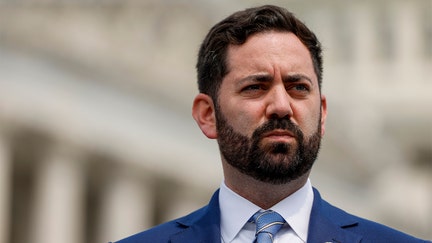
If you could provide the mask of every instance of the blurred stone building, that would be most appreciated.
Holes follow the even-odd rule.
[[[221,19],[234,11],[263,3],[243,0],[228,1],[84,0],[0,0],[0,243],[76,243],[105,242],[119,239],[142,230],[162,221],[182,215],[204,205],[223,179],[216,141],[209,141],[201,134],[190,115],[191,102],[197,91],[194,65],[199,44],[210,27]],[[329,201],[353,213],[378,221],[419,237],[432,239],[432,0],[303,1],[265,1],[289,8],[308,24],[322,41],[325,54],[324,91],[329,103],[329,119],[322,149],[311,178],[312,182]]]

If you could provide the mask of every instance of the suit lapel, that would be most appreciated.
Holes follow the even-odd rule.
[[[309,226],[308,239],[308,243],[323,243],[327,242],[342,243],[356,243],[361,241],[362,236],[345,229],[351,227],[356,227],[358,223],[356,219],[343,211],[332,206],[323,200],[321,198],[317,190],[314,189],[314,199]]]
[[[218,227],[193,225],[185,230],[171,237],[171,242],[174,243],[186,243],[184,242],[193,243],[203,243],[216,242],[220,242],[220,234],[219,225]]]
[[[341,210],[334,207],[321,199],[320,195],[316,189],[314,189],[314,200],[309,224],[308,243],[325,243],[329,242],[340,243],[357,243],[361,241],[362,236],[347,230],[347,228],[356,227],[358,223],[355,218]],[[220,226],[219,191],[216,191],[210,201],[209,205],[195,214],[185,218],[179,219],[178,224],[185,228],[183,231],[171,236],[171,243],[197,243],[220,242]]]
[[[199,243],[220,242],[221,237],[220,234],[220,223],[219,194],[219,190],[214,193],[214,194],[210,201],[209,205],[206,207],[199,213],[190,217],[180,219],[177,223],[186,228],[182,231],[172,236],[171,237],[171,242],[174,243]]]

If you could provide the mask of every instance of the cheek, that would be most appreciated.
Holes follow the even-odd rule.
[[[251,137],[256,128],[258,127],[262,119],[261,113],[259,112],[257,108],[250,105],[239,105],[235,106],[231,105],[230,109],[226,109],[226,113],[225,111],[224,114],[229,123],[234,129],[236,131],[245,136]]]
[[[320,123],[320,114],[321,110],[318,106],[318,108],[307,109],[306,106],[302,108],[304,109],[299,108],[294,110],[294,118],[295,122],[299,125],[303,132],[306,137],[309,137],[314,134],[317,130]]]
[[[250,130],[253,128],[253,123],[252,125],[251,117],[247,113],[239,111],[239,112],[232,114],[229,119],[232,126],[236,131],[243,135],[249,136],[254,132]]]

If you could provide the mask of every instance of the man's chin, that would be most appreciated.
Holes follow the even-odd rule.
[[[265,152],[267,155],[274,156],[292,156],[296,150],[297,149],[297,145],[296,144],[294,145],[289,143],[279,142],[272,142],[274,143],[269,143],[262,146],[261,145],[261,150]]]

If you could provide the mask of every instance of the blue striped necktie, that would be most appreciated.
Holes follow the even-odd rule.
[[[260,211],[254,214],[251,219],[256,225],[256,236],[255,243],[273,243],[273,239],[275,235],[282,227],[285,222],[282,216],[275,212],[271,210],[265,211]]]

